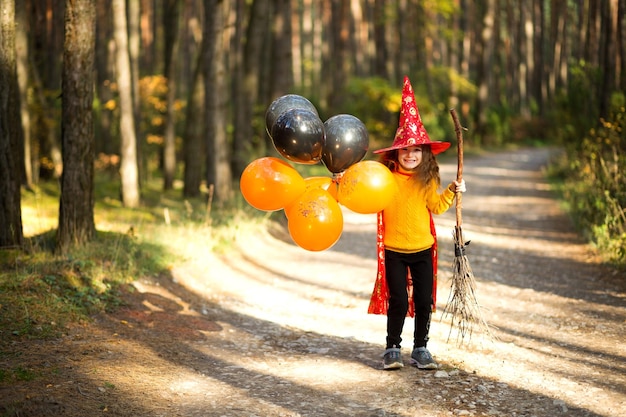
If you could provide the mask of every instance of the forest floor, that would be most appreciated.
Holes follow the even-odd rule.
[[[375,274],[375,216],[347,212],[341,241],[325,252],[308,252],[294,245],[279,224],[238,238],[237,249],[224,255],[211,254],[174,267],[165,275],[138,279],[126,297],[128,305],[114,314],[97,316],[93,321],[68,328],[65,337],[48,341],[8,341],[15,355],[0,357],[9,367],[34,371],[39,377],[0,387],[0,415],[9,416],[371,416],[626,416],[626,280],[624,274],[601,264],[589,246],[581,240],[550,190],[541,170],[553,153],[546,149],[529,149],[465,158],[467,190],[463,197],[463,229],[468,241],[467,255],[477,282],[477,297],[491,329],[492,338],[479,329],[462,344],[444,314],[452,277],[454,209],[436,218],[439,241],[439,276],[438,309],[433,318],[429,347],[441,367],[435,371],[422,371],[408,365],[410,342],[403,347],[406,366],[398,371],[382,371],[381,357],[385,338],[385,317],[366,314]],[[440,164],[444,184],[455,176],[454,162]],[[410,341],[412,320],[407,320],[403,338]]]

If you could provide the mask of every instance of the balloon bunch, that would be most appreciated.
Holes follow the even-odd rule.
[[[339,239],[343,230],[343,216],[340,204],[357,213],[366,214],[376,213],[384,209],[391,201],[396,191],[396,185],[390,170],[380,162],[362,160],[368,150],[369,138],[365,125],[356,117],[346,114],[336,115],[322,122],[314,105],[302,96],[290,94],[277,98],[266,110],[266,128],[274,146],[281,156],[294,163],[307,164],[323,163],[334,176],[304,178],[288,163],[276,157],[265,157],[252,161],[245,169],[240,180],[240,190],[248,203],[259,210],[272,211],[284,209],[288,222],[288,230],[294,242],[306,250],[319,251],[332,247]]]

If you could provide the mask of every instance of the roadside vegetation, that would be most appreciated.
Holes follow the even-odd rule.
[[[68,325],[86,320],[93,314],[111,311],[120,305],[120,291],[133,290],[128,284],[144,276],[156,275],[190,258],[205,256],[207,252],[229,251],[238,233],[258,227],[264,216],[247,207],[241,198],[235,198],[229,206],[212,207],[206,203],[206,198],[193,200],[182,199],[180,189],[163,192],[161,183],[146,184],[142,207],[138,209],[124,208],[119,201],[117,185],[101,172],[97,176],[95,214],[97,238],[85,245],[75,248],[63,256],[54,255],[54,247],[60,191],[57,182],[44,182],[32,191],[22,191],[22,208],[26,250],[0,250],[0,345],[9,344],[14,337],[43,339],[62,335]]]
[[[611,116],[601,120],[597,126],[588,128],[581,138],[578,130],[564,130],[562,141],[565,153],[551,168],[550,173],[575,224],[582,235],[594,245],[606,261],[616,265],[622,269],[626,269],[626,177],[624,173],[626,169],[626,102],[624,94],[615,94],[613,98]]]

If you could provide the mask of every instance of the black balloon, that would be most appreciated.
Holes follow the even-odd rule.
[[[322,156],[322,161],[331,173],[340,173],[352,165],[362,160],[366,153],[369,147],[369,136],[365,125],[359,119],[354,116],[346,114],[341,114],[329,118],[324,124],[326,136]]]
[[[318,117],[317,109],[309,100],[302,96],[293,94],[288,94],[278,98],[272,102],[266,111],[265,120],[266,118],[266,127],[267,133],[271,136],[272,128],[281,114],[288,110],[297,109],[301,109],[311,111]]]
[[[284,157],[293,162],[305,164],[315,164],[319,162],[321,158],[325,135],[323,123],[317,114],[311,111],[302,109],[292,109],[284,112],[279,116],[271,128],[271,137],[276,150]]]

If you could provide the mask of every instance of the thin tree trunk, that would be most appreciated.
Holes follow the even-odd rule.
[[[332,74],[330,79],[332,87],[329,97],[329,108],[331,112],[338,113],[343,106],[345,87],[351,70],[349,50],[350,28],[350,5],[349,0],[333,0],[331,3],[331,39],[331,62]]]
[[[145,174],[145,170],[141,136],[140,123],[141,118],[140,107],[140,93],[139,89],[140,71],[139,65],[141,40],[140,37],[140,24],[141,14],[139,1],[135,0],[127,1],[128,13],[129,55],[131,70],[132,100],[133,104],[133,112],[135,123],[135,131],[137,152],[138,170],[139,185],[141,190],[142,180]]]
[[[179,14],[180,4],[179,0],[167,0],[163,19],[165,34],[164,63],[164,74],[167,80],[167,106],[165,118],[164,146],[163,153],[163,164],[164,190],[172,189],[176,168],[176,149],[175,145],[176,135],[175,127],[176,123],[175,101],[176,99],[176,78],[177,70],[176,57],[178,56],[179,36]]]
[[[533,0],[532,11],[533,19],[533,61],[534,65],[533,70],[530,74],[531,78],[530,84],[531,90],[531,95],[537,107],[537,114],[543,114],[544,104],[547,98],[547,92],[544,80],[545,76],[544,53],[544,30],[545,24],[543,0]]]
[[[616,90],[618,86],[616,82],[616,68],[618,52],[617,47],[618,11],[618,0],[609,0],[603,4],[602,11],[603,44],[604,58],[602,62],[602,82],[600,94],[600,117],[608,117],[611,109],[610,101],[612,92]]]
[[[404,75],[408,74],[406,70],[406,64],[404,61],[404,52],[406,48],[406,20],[401,17],[406,15],[407,4],[407,0],[399,0],[391,4],[395,5],[395,14],[396,18],[392,24],[391,22],[393,36],[391,41],[392,47],[392,52],[391,57],[393,64],[394,72],[392,75],[394,80],[402,80]]]
[[[301,9],[301,3],[291,14],[290,22],[291,32],[292,69],[294,84],[302,86],[303,85],[304,67],[305,66],[303,58],[304,34],[303,30],[304,10]]]
[[[204,77],[203,65],[205,42],[201,33],[196,33],[192,24],[189,35],[189,42],[193,42],[194,46],[199,43],[199,49],[195,55],[195,61],[191,64],[192,70],[190,81],[187,87],[187,104],[185,123],[185,130],[183,136],[184,179],[183,196],[189,198],[198,197],[201,191],[200,187],[204,178],[203,171],[206,154],[204,140],[204,126],[203,120],[205,102]],[[203,7],[202,1],[197,4],[187,5],[186,16],[198,16],[198,8]],[[192,56],[191,46],[187,53]],[[197,29],[203,27],[199,24]]]
[[[96,53],[95,57],[96,67],[96,92],[98,101],[101,105],[97,108],[96,117],[96,152],[100,152],[108,155],[118,152],[118,149],[114,148],[111,132],[113,116],[112,111],[106,105],[113,97],[110,80],[115,77],[114,59],[115,55],[115,40],[112,38],[111,15],[110,5],[99,2],[97,5],[97,22],[103,22],[96,25]]]
[[[205,8],[205,36],[207,43],[203,61],[205,77],[205,120],[206,124],[205,135],[207,146],[207,185],[214,188],[214,198],[222,203],[232,196],[232,175],[230,167],[226,130],[226,93],[224,54],[224,41],[223,37],[224,27],[225,6],[223,0],[204,0]]]
[[[371,73],[370,69],[369,60],[367,60],[367,55],[368,47],[367,43],[368,31],[368,24],[364,17],[362,7],[359,0],[351,0],[350,7],[352,22],[354,29],[350,31],[352,44],[349,48],[353,51],[352,73],[357,76],[364,77]]]
[[[310,82],[309,89],[314,93],[321,105],[325,103],[326,92],[325,87],[326,83],[323,82],[325,74],[323,66],[325,62],[324,57],[324,21],[323,17],[325,12],[321,2],[311,0],[311,5],[312,13],[310,17],[312,20],[312,27],[311,36],[312,48],[311,55],[313,63],[311,67]]]
[[[203,145],[203,135],[204,127],[202,121],[202,115],[204,114],[205,98],[203,71],[203,57],[202,50],[197,59],[196,67],[189,90],[186,122],[185,126],[184,145],[184,182],[183,195],[186,197],[197,197],[200,193],[200,188],[203,177],[202,173],[203,163],[206,157],[205,148]]]
[[[239,177],[249,162],[252,154],[253,142],[254,137],[263,137],[265,131],[254,132],[251,122],[255,116],[255,109],[262,107],[258,101],[259,93],[259,79],[261,71],[261,64],[264,52],[263,43],[269,28],[270,4],[269,0],[257,0],[252,4],[246,36],[245,46],[243,50],[243,79],[238,80],[237,110],[234,114],[235,122],[235,128],[233,142],[233,158],[232,165],[233,175]],[[257,149],[262,142],[257,140]]]
[[[23,234],[20,197],[20,176],[16,165],[19,161],[20,147],[23,146],[19,110],[19,94],[16,63],[15,36],[15,0],[0,0],[0,83],[1,87],[0,92],[0,248],[14,247],[21,248],[23,244]]]
[[[292,32],[291,23],[291,15],[290,0],[276,0],[272,35],[273,50],[272,51],[272,83],[271,96],[272,100],[289,92],[293,86],[293,72],[292,68],[293,62],[293,48],[291,36]]]
[[[127,25],[125,0],[112,0],[114,28],[114,36],[116,44],[116,67],[120,106],[121,163],[120,168],[122,202],[125,207],[134,208],[139,206],[140,201],[136,139],[133,112],[131,73],[128,45]]]
[[[23,132],[23,154],[24,178],[24,183],[28,189],[31,189],[33,184],[33,168],[31,150],[31,126],[30,113],[28,107],[29,102],[28,97],[28,86],[29,82],[28,65],[28,56],[29,52],[27,30],[28,32],[28,22],[26,16],[26,3],[22,1],[17,1],[15,6],[17,27],[16,34],[16,57],[19,88],[21,121]]]
[[[623,25],[626,24],[626,19],[621,17],[626,16],[626,1],[618,1],[617,17],[618,15],[617,26],[617,34],[616,38],[617,42],[616,49],[617,49],[616,66],[616,87],[618,91],[626,91],[626,74],[623,72],[626,71],[626,27]]]
[[[531,114],[530,105],[530,101],[532,97],[529,88],[531,84],[531,75],[534,71],[533,35],[532,10],[529,4],[532,0],[523,0],[521,9],[520,30],[520,68],[519,85],[521,101],[520,112],[522,117],[526,118],[530,118]]]
[[[492,42],[493,32],[493,0],[486,0],[482,3],[483,7],[477,8],[477,12],[482,14],[477,17],[477,21],[480,22],[479,26],[476,30],[481,36],[477,37],[476,48],[476,53],[479,58],[476,63],[475,79],[478,88],[478,92],[474,109],[474,123],[476,135],[480,145],[484,139],[486,134],[487,112],[489,105],[489,73],[488,69],[492,58],[490,51],[490,46]]]
[[[506,70],[505,72],[506,96],[508,99],[508,105],[513,109],[519,109],[520,102],[518,85],[516,81],[518,78],[518,50],[519,40],[518,33],[515,22],[519,21],[519,15],[516,14],[518,8],[514,8],[512,3],[516,0],[506,0],[506,23],[510,32],[505,44],[505,52],[506,60],[505,66]]]
[[[467,0],[461,0],[461,10],[469,10],[464,15],[463,23],[461,25],[461,30],[463,35],[461,51],[460,74],[466,79],[470,79],[471,55],[475,43],[474,41],[472,28],[475,20],[475,11],[473,7],[468,7]],[[469,120],[470,118],[470,105],[467,101],[461,104],[461,113],[463,118]]]
[[[62,102],[62,149],[64,170],[62,175],[59,220],[59,226],[57,232],[57,251],[63,253],[71,246],[80,245],[95,237],[94,208],[94,165],[95,149],[93,115],[93,96],[95,52],[95,19],[96,13],[95,0],[66,0],[65,35],[62,78],[63,95]]]
[[[385,0],[375,0],[374,5],[373,16],[375,20],[373,25],[375,50],[374,61],[374,75],[387,80],[389,74],[387,66],[388,66],[389,54],[386,39],[386,27],[387,23],[385,18],[386,14],[385,12],[386,4]]]
[[[141,7],[140,5],[141,12],[140,25],[142,53],[141,55],[142,61],[142,67],[147,69],[154,68],[155,64],[154,59],[153,47],[154,43],[154,0],[141,0]]]

